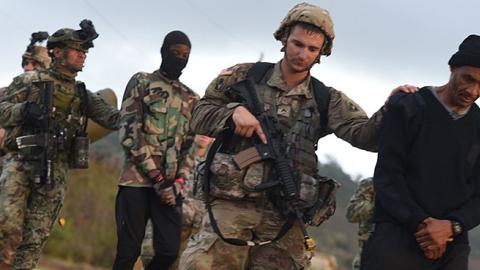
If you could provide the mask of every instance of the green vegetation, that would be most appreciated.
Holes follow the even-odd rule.
[[[87,262],[97,266],[111,267],[115,253],[116,237],[116,231],[114,215],[115,199],[119,174],[120,155],[99,154],[96,150],[98,146],[96,144],[92,153],[88,170],[75,170],[70,173],[67,195],[61,215],[67,221],[63,227],[56,224],[51,236],[45,248],[44,253],[53,256],[76,262]]]

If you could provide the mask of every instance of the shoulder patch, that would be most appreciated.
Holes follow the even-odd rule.
[[[224,69],[220,72],[219,76],[229,76],[233,74],[233,67],[229,67],[229,68]]]

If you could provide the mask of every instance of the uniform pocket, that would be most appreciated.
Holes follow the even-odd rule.
[[[164,98],[152,98],[148,96],[144,98],[144,102],[146,109],[143,116],[144,120],[143,127],[145,132],[150,134],[161,135],[167,137],[167,130],[166,130],[168,106]]]
[[[262,193],[257,191],[255,192],[251,190],[255,188],[262,183],[262,181],[264,174],[264,163],[262,162],[258,162],[251,164],[246,170],[246,172],[243,181],[243,189],[248,192],[248,197],[251,198],[255,198],[260,197]]]
[[[302,173],[301,172],[300,181],[300,204],[301,208],[307,208],[313,206],[317,201],[319,197],[319,180],[309,175]]]
[[[210,195],[215,197],[227,199],[240,199],[244,198],[246,194],[243,188],[243,181],[245,174],[245,170],[239,170],[235,164],[233,160],[233,156],[228,154],[221,153],[217,153],[214,158],[210,166],[211,176],[208,180],[212,182],[210,182]]]
[[[318,187],[316,190],[317,193],[316,200],[313,205],[311,205],[305,209],[304,214],[305,222],[312,226],[318,226],[333,215],[336,209],[336,191],[340,188],[340,184],[337,182],[335,180],[323,177],[319,177],[318,182]]]

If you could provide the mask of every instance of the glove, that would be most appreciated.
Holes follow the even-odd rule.
[[[39,104],[38,104],[34,102],[26,102],[23,111],[23,123],[28,126],[33,127],[40,127],[43,114],[42,110]]]

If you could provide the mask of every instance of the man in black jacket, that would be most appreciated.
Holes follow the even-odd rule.
[[[467,231],[478,225],[480,221],[480,110],[474,102],[480,95],[480,36],[470,35],[461,44],[458,51],[450,59],[451,76],[447,84],[437,87],[423,87],[418,93],[410,95],[398,94],[390,99],[387,112],[382,120],[378,159],[374,176],[374,184],[376,192],[375,215],[376,228],[374,234],[367,243],[362,261],[364,270],[416,270],[424,269],[447,270],[463,270],[468,268],[468,255],[470,250]]]

